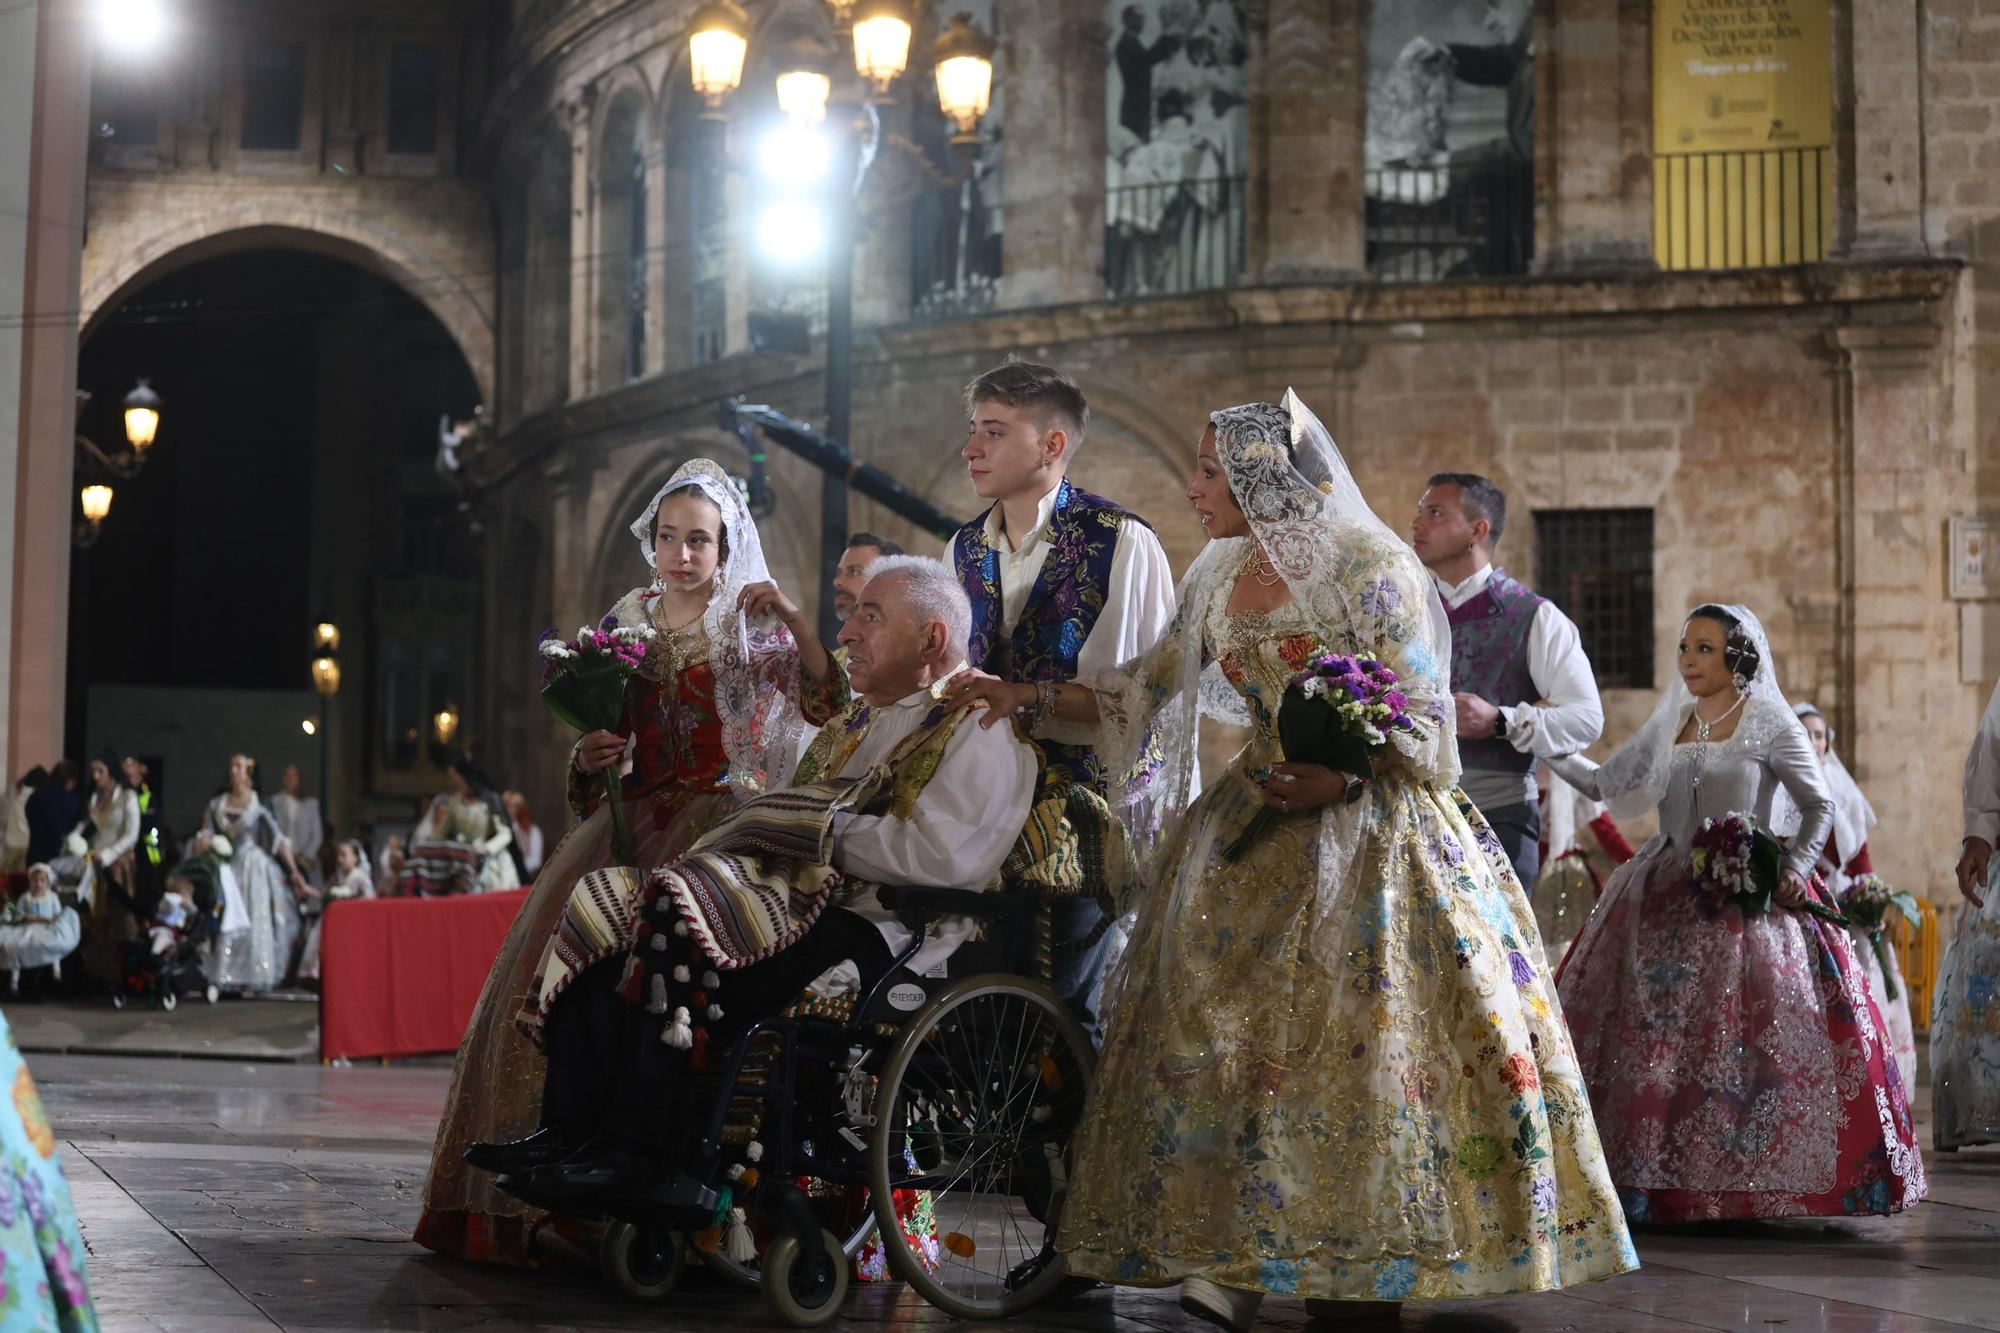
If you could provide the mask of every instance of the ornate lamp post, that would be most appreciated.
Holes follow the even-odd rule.
[[[331,821],[330,761],[333,731],[332,720],[334,697],[339,691],[342,673],[338,655],[340,636],[337,624],[323,619],[315,625],[313,633],[313,655],[309,664],[314,687],[323,699],[322,716],[318,739],[320,744],[320,791],[324,816]]]
[[[824,228],[827,286],[826,434],[850,465],[853,335],[853,278],[857,200],[871,156],[862,151],[881,131],[871,102],[888,101],[890,86],[907,70],[913,29],[906,0],[827,0],[836,39],[852,43],[852,72],[827,70],[809,49],[789,52],[775,89],[779,106],[795,126],[827,125],[833,141],[831,180],[834,196]],[[973,144],[990,95],[993,45],[961,14],[939,39],[934,54],[940,107],[955,125],[957,145]],[[734,0],[711,0],[695,13],[689,40],[691,79],[712,116],[721,118],[724,100],[741,86],[751,29],[748,13]],[[847,540],[847,489],[843,473],[829,470],[823,483],[821,525],[822,574],[835,570]],[[830,599],[821,599],[820,632],[829,643],[839,628]]]

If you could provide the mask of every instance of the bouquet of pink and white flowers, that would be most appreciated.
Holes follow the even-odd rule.
[[[1732,813],[1719,819],[1707,818],[1693,837],[1691,886],[1714,914],[1733,901],[1747,914],[1767,912],[1783,874],[1785,848],[1744,813]],[[1810,895],[1798,909],[1834,924],[1847,925],[1847,918]]]
[[[561,640],[554,629],[543,632],[538,645],[543,668],[542,698],[551,711],[561,720],[583,732],[616,730],[624,716],[627,679],[645,662],[648,644],[656,635],[651,626],[622,626],[614,615],[607,615],[595,629],[584,625],[573,640]],[[624,824],[618,767],[614,765],[603,771],[615,863],[630,864],[635,854]]]
[[[1378,660],[1328,652],[1310,659],[1291,680],[1280,703],[1277,720],[1280,742],[1287,762],[1318,764],[1364,781],[1374,777],[1374,762],[1388,750],[1391,732],[1414,730],[1406,695],[1400,688],[1397,673]],[[1239,837],[1223,852],[1226,859],[1236,861],[1275,821],[1278,813],[1267,804],[1259,809]],[[1346,796],[1350,803],[1363,795],[1361,781],[1350,782]]]
[[[1885,999],[1899,999],[1896,970],[1889,952],[1885,931],[1890,910],[1900,911],[1913,926],[1921,926],[1921,912],[1913,894],[1895,890],[1877,875],[1869,873],[1855,877],[1841,895],[1840,904],[1850,923],[1866,932],[1883,975]]]

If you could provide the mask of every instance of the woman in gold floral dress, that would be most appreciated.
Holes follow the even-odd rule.
[[[1137,1287],[1182,1283],[1182,1307],[1231,1330],[1250,1327],[1264,1292],[1303,1296],[1319,1318],[1395,1319],[1397,1302],[1551,1290],[1637,1267],[1528,903],[1483,819],[1460,801],[1448,679],[1449,631],[1422,564],[1369,509],[1320,423],[1289,392],[1283,405],[1251,404],[1213,414],[1187,495],[1212,539],[1184,580],[1176,626],[1143,658],[1089,682],[1052,689],[976,681],[993,712],[1098,722],[1109,772],[1133,771],[1149,740],[1166,756],[1149,781],[1125,793],[1146,886],[1116,989],[1094,1097],[1074,1143],[1077,1165],[1058,1240],[1072,1272]],[[1364,785],[1321,766],[1283,761],[1275,720],[1288,681],[1315,655],[1330,652],[1379,660],[1398,673],[1413,719]],[[1198,710],[1254,726],[1251,741],[1191,805]],[[1223,853],[1266,805],[1280,817],[1234,862]]]

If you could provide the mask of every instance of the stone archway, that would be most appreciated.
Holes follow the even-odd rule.
[[[152,281],[201,260],[256,249],[294,249],[341,259],[391,280],[424,305],[453,338],[471,370],[483,402],[492,403],[495,384],[495,345],[490,238],[480,235],[477,262],[455,268],[427,246],[362,214],[270,196],[205,213],[179,224],[151,230],[138,242],[114,249],[103,266],[92,266],[88,249],[80,301],[81,340],[87,342],[96,326]]]

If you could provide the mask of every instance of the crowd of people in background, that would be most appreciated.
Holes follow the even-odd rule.
[[[150,763],[109,749],[81,765],[70,759],[30,769],[0,794],[0,999],[35,1000],[53,994],[110,994],[119,999],[256,994],[319,981],[321,918],[337,902],[383,897],[432,896],[508,889],[531,881],[544,858],[545,838],[521,792],[502,791],[467,757],[446,769],[447,789],[421,805],[406,832],[362,822],[337,832],[294,764],[283,769],[276,792],[265,796],[254,756],[238,753],[192,829],[166,827]]]

